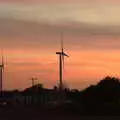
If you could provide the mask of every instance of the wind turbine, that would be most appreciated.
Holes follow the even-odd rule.
[[[1,58],[0,71],[0,92],[2,96],[3,86],[3,79],[4,69],[4,65],[3,52],[0,53],[2,53]]]
[[[63,73],[64,61],[64,57],[70,57],[64,52],[63,43],[63,32],[61,32],[61,51],[60,52],[56,52],[57,55],[59,55],[59,89],[61,93],[63,90]]]

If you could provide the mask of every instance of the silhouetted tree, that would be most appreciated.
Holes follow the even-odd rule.
[[[112,106],[113,104],[117,106],[119,104],[117,104],[120,100],[120,82],[119,78],[107,76],[108,77],[106,77],[100,81],[97,85],[91,86],[84,90],[83,93],[83,98],[84,104],[87,108],[90,107],[96,107],[100,108],[102,105],[102,107],[108,104],[109,102],[109,106]]]

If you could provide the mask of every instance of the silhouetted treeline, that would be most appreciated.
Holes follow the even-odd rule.
[[[94,85],[92,85],[83,91],[83,98],[87,105],[88,104],[99,104],[99,105],[101,104],[113,102],[119,102],[120,100],[120,81],[119,79],[114,77],[108,77],[110,76],[106,77],[102,80],[96,85],[92,86]]]
[[[95,85],[91,85],[87,88],[81,91],[74,89],[65,88],[63,92],[64,94],[64,101],[62,105],[63,106],[65,111],[74,113],[78,113],[85,114],[83,113],[93,114],[101,112],[102,113],[112,113],[119,112],[120,110],[120,80],[119,78],[107,76],[103,79],[97,84]],[[31,106],[35,105],[39,107],[40,106],[44,107],[49,106],[58,106],[57,103],[59,99],[60,96],[58,87],[56,86],[52,89],[50,89],[44,88],[42,84],[39,84],[34,86],[24,89],[26,90],[20,91],[15,90],[13,91],[4,91],[2,94],[2,98],[4,98],[0,100],[5,100],[11,105],[17,106],[22,105],[26,105]]]

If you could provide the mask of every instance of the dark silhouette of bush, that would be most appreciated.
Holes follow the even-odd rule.
[[[88,88],[83,91],[82,96],[84,106],[88,109],[91,107],[94,108],[101,109],[99,108],[103,109],[104,107],[113,108],[117,107],[119,106],[120,108],[119,102],[120,100],[120,79],[119,79],[115,77],[112,77],[108,76],[106,77],[100,81],[97,85],[92,86],[92,85],[88,87]]]

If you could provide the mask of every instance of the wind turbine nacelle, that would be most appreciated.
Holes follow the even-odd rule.
[[[5,66],[1,65],[0,64],[0,68],[3,68]]]
[[[60,52],[56,52],[56,54],[63,54]]]
[[[61,53],[62,56],[66,56],[69,57],[66,53],[62,52],[57,52],[55,53],[60,55]]]
[[[62,55],[68,57],[69,57],[66,53],[62,52]]]

